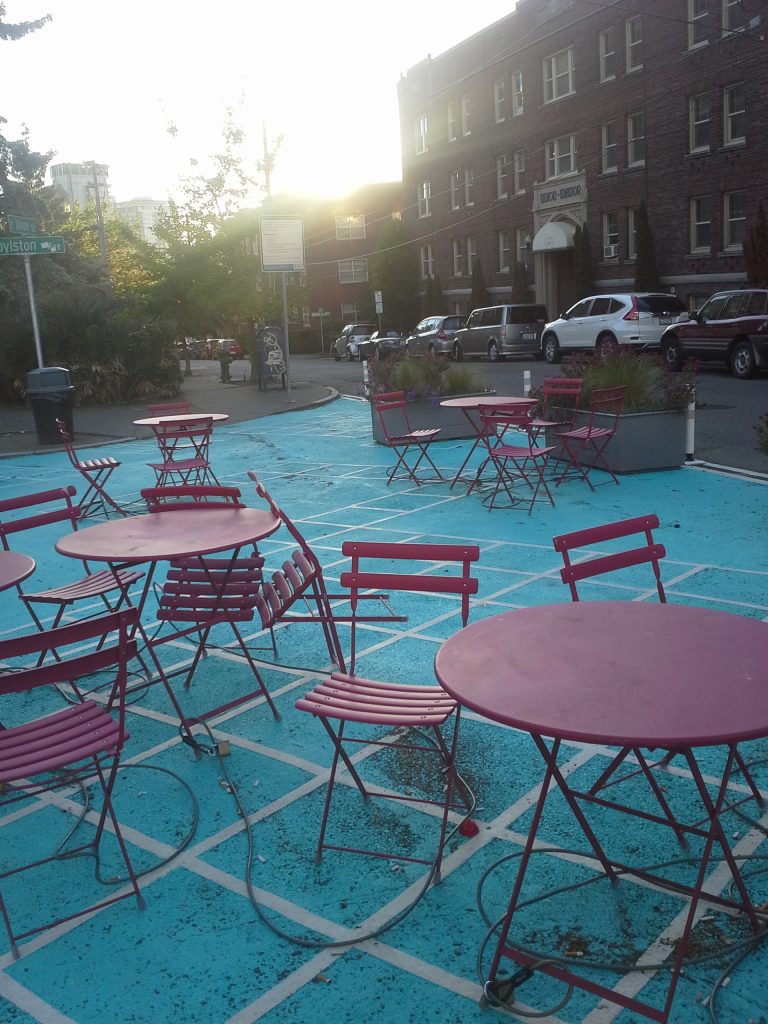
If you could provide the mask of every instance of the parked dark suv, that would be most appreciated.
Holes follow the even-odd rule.
[[[661,351],[666,364],[673,369],[680,369],[686,359],[722,360],[736,378],[745,379],[751,377],[757,368],[768,369],[768,289],[742,289],[735,291],[724,291],[714,294],[688,321],[676,323],[665,330],[661,338]]]

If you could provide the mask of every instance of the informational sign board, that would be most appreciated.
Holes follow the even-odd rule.
[[[21,238],[7,237],[0,237],[0,255],[18,255],[25,256],[45,254],[63,254],[65,250],[64,238],[60,236],[52,236],[43,235],[39,236],[29,236]]]
[[[303,221],[301,217],[277,216],[260,218],[261,259],[263,272],[289,272],[304,271],[305,267]]]
[[[380,315],[383,311],[382,294],[381,291],[375,291],[374,295],[375,301],[375,312]]]
[[[256,334],[258,365],[258,382],[259,390],[265,390],[270,381],[277,381],[284,389],[286,385],[287,360],[285,336],[283,330],[276,326],[266,326],[259,329]]]
[[[35,234],[38,230],[37,221],[32,218],[11,214],[7,214],[8,228],[11,233],[26,235]]]

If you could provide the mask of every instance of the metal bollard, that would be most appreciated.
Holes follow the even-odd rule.
[[[523,393],[524,397],[528,397],[530,393],[531,389],[531,374],[530,370],[523,370]]]
[[[695,420],[696,396],[695,385],[690,385],[689,392],[689,398],[686,409],[686,438],[685,442],[686,458],[687,462],[694,460]]]
[[[370,385],[368,367],[368,360],[364,359],[362,362],[364,396],[368,399],[370,396]]]

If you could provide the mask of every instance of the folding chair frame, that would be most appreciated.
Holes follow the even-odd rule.
[[[502,487],[509,500],[509,508],[525,503],[525,499],[511,489],[516,480],[522,480],[532,493],[528,502],[528,514],[531,514],[539,493],[542,488],[551,505],[555,504],[544,475],[553,447],[537,448],[529,431],[531,420],[531,410],[495,409],[480,408],[483,435],[488,453],[487,457],[478,469],[475,479],[470,486],[468,493],[477,485],[485,465],[489,462],[493,464],[496,474],[494,489],[488,501],[489,511],[495,507],[497,498]],[[523,445],[505,444],[504,437],[511,428],[524,434],[527,443]],[[515,468],[510,472],[509,463]]]
[[[79,503],[81,520],[97,515],[103,515],[106,519],[112,510],[123,516],[129,515],[107,492],[105,486],[114,471],[121,463],[110,456],[87,460],[80,460],[77,456],[65,421],[56,418],[56,426],[64,444],[67,455],[72,465],[85,480],[88,486]]]
[[[566,464],[556,482],[557,487],[574,474],[587,483],[594,492],[595,488],[590,478],[591,471],[596,468],[606,471],[618,486],[619,480],[605,458],[605,450],[616,432],[624,401],[625,387],[621,386],[593,391],[591,397],[588,423],[584,426],[563,432],[558,436],[562,446],[562,459]],[[606,414],[611,418],[609,426],[603,427],[596,425],[597,414]],[[589,451],[593,455],[592,462],[581,463],[581,456]]]
[[[408,407],[404,391],[372,395],[372,401],[380,422],[385,440],[385,445],[393,449],[397,457],[395,465],[387,470],[387,485],[394,480],[406,478],[419,485],[427,481],[418,478],[417,471],[422,462],[426,461],[434,472],[437,482],[444,479],[428,453],[428,447],[436,439],[440,432],[440,428],[420,429],[414,430],[411,426],[408,414]],[[390,421],[394,415],[398,418],[403,428],[400,433],[393,433],[390,429]],[[414,463],[409,464],[409,454],[413,448],[417,454]],[[398,476],[398,472],[402,467],[403,473]]]

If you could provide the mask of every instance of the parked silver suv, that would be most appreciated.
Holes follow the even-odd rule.
[[[454,360],[460,360],[466,357],[487,357],[492,361],[502,360],[506,355],[523,354],[541,354],[541,336],[547,320],[546,307],[538,304],[507,304],[477,309],[471,312],[466,324],[454,337],[452,352]]]
[[[362,355],[361,350],[370,339],[377,327],[376,323],[353,323],[344,326],[339,337],[334,342],[331,349],[334,360],[339,361],[343,358],[352,361]]]

